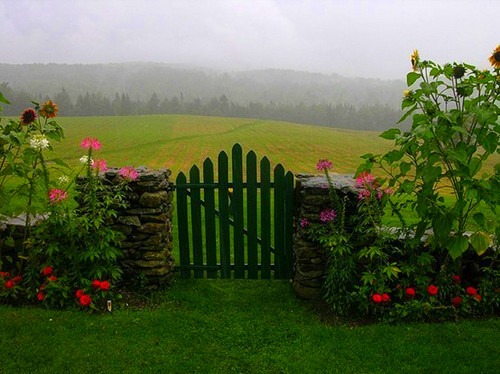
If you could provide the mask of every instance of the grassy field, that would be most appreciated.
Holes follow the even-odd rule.
[[[174,177],[180,171],[187,171],[194,163],[201,165],[207,156],[215,161],[219,152],[223,150],[229,151],[235,143],[240,143],[245,153],[253,148],[258,157],[268,156],[272,164],[282,163],[285,168],[296,173],[305,172],[315,172],[316,161],[321,158],[329,158],[335,163],[335,171],[343,173],[354,173],[359,163],[359,156],[368,152],[381,152],[390,148],[391,142],[379,138],[378,133],[347,130],[264,120],[176,115],[149,115],[145,116],[58,118],[58,122],[65,128],[66,139],[55,147],[58,154],[69,161],[75,162],[83,154],[78,143],[86,136],[97,137],[104,146],[97,156],[108,160],[108,165],[119,166],[132,165],[136,166],[143,165],[151,167],[167,167],[173,171]]]
[[[156,293],[153,300],[159,302],[156,308],[142,311],[126,309],[118,310],[112,315],[91,316],[75,311],[50,311],[34,308],[16,308],[0,306],[0,370],[1,374],[16,373],[188,373],[455,373],[497,373],[500,366],[499,319],[438,324],[376,325],[357,326],[353,325],[328,326],[321,321],[312,305],[296,298],[288,283],[283,281],[217,280],[187,280],[177,282],[168,290]]]

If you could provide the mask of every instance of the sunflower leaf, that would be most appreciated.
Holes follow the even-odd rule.
[[[407,86],[409,87],[414,84],[416,80],[421,77],[421,74],[415,72],[411,72],[407,74]]]

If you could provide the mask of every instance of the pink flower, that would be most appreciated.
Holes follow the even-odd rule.
[[[119,172],[120,176],[127,180],[133,180],[137,179],[138,175],[137,171],[132,167],[123,167]]]
[[[60,189],[51,189],[49,193],[49,198],[51,203],[56,204],[60,202],[65,200],[68,197],[66,192]]]
[[[309,221],[307,219],[303,218],[302,220],[301,218],[299,225],[300,223],[300,227],[304,228],[308,226],[309,226]]]
[[[336,216],[336,214],[334,210],[332,209],[326,209],[320,213],[320,220],[323,222],[330,222],[334,220]]]
[[[360,191],[358,195],[358,199],[360,199],[360,200],[365,198],[370,197],[371,193],[370,190],[366,189],[364,189]]]
[[[322,159],[320,160],[319,160],[316,166],[318,171],[325,171],[330,169],[333,167],[333,163],[327,159]]]
[[[92,165],[92,168],[99,170],[97,171],[105,172],[107,169],[106,161],[101,159],[95,159]]]
[[[97,138],[87,137],[82,141],[83,142],[79,145],[83,148],[86,149],[98,150],[101,149],[101,145]]]
[[[373,175],[367,172],[362,172],[356,179],[356,183],[358,187],[365,187],[372,186],[374,179]]]

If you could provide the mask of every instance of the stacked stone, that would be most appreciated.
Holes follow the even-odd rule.
[[[307,228],[300,225],[300,220],[305,219],[311,223],[320,223],[320,214],[324,209],[333,208],[332,202],[329,196],[329,186],[326,176],[318,176],[307,174],[298,174],[296,185],[296,227],[294,237],[294,250],[296,262],[296,267],[293,279],[293,286],[297,294],[301,297],[309,299],[321,298],[327,262],[327,256],[322,246],[311,241],[307,235]],[[346,215],[351,214],[356,205],[358,192],[355,187],[355,182],[352,175],[343,175],[330,173],[330,178],[335,189],[341,198],[347,197],[346,204]]]
[[[173,193],[169,179],[170,171],[165,169],[154,170],[141,167],[136,169],[139,177],[134,181],[129,182],[130,191],[126,193],[127,208],[118,211],[117,217],[110,227],[121,232],[127,236],[121,245],[124,253],[121,263],[125,278],[136,278],[141,275],[146,277],[149,284],[166,284],[170,282],[173,276],[174,268],[174,259],[171,252],[173,243],[172,235]],[[102,176],[111,183],[120,183],[119,169],[109,169]]]

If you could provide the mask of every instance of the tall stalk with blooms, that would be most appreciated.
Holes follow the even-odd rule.
[[[434,234],[430,241],[432,247],[447,254],[450,260],[459,260],[470,247],[479,255],[483,255],[495,239],[500,238],[500,228],[497,217],[500,200],[500,164],[487,166],[493,155],[498,154],[500,141],[499,105],[500,93],[500,46],[497,46],[489,58],[493,70],[480,70],[470,64],[454,63],[442,66],[431,61],[422,59],[416,49],[411,56],[412,71],[407,75],[408,88],[403,95],[402,109],[406,111],[400,122],[412,115],[412,127],[407,133],[395,128],[385,131],[380,137],[394,141],[395,149],[380,155],[368,154],[363,156],[365,160],[358,172],[369,172],[375,165],[386,172],[388,186],[396,192],[398,206],[412,206],[418,216],[418,222],[412,227],[416,234],[413,242],[418,243],[427,229],[433,229]],[[488,207],[495,219],[488,219],[487,215],[477,209],[481,205]],[[473,224],[477,229],[469,236],[464,233]],[[453,196],[452,206],[445,203],[447,194]]]

